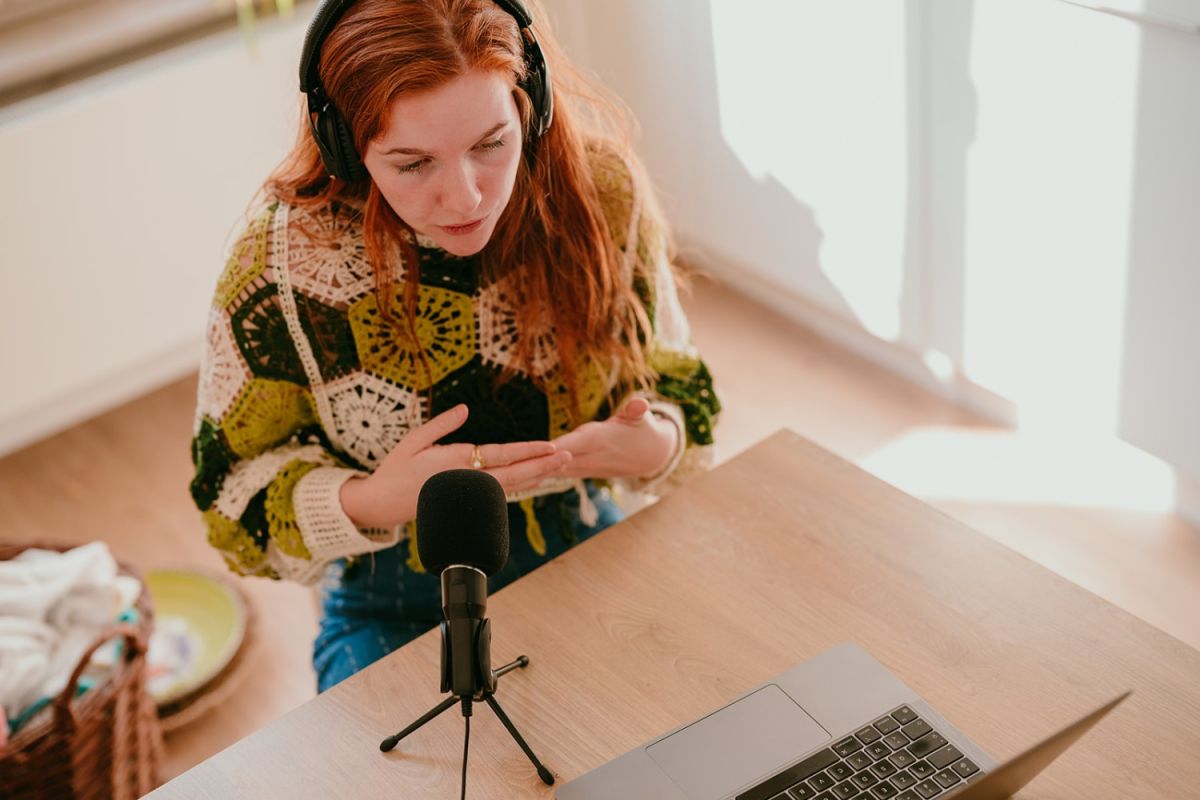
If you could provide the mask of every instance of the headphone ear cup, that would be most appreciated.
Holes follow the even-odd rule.
[[[315,131],[318,135],[318,143],[327,170],[335,177],[348,182],[354,182],[365,176],[365,171],[355,150],[352,135],[337,109],[330,104],[321,110],[317,116]]]
[[[553,92],[548,65],[536,40],[527,40],[525,56],[527,72],[522,86],[530,97],[534,115],[533,138],[539,138],[550,128],[553,117]]]
[[[522,86],[530,99],[532,114],[531,134],[538,139],[545,131],[544,116],[544,101],[543,86],[539,76],[531,72]]]
[[[340,114],[335,111],[332,122],[333,132],[336,139],[336,151],[335,155],[338,165],[337,176],[349,182],[355,182],[365,177],[367,173],[356,150],[351,131],[344,121]]]

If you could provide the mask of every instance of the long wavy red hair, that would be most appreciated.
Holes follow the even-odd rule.
[[[654,377],[643,352],[650,325],[600,205],[588,154],[589,148],[604,147],[629,163],[638,186],[645,180],[631,155],[632,126],[623,106],[585,80],[564,60],[538,3],[525,0],[535,18],[534,28],[552,74],[556,113],[551,127],[520,162],[512,196],[481,256],[485,276],[516,268],[519,331],[544,331],[553,324],[562,377],[574,400],[581,368],[590,362],[606,376],[616,364],[619,378],[613,395],[646,385]],[[519,85],[524,76],[523,46],[516,20],[489,0],[356,0],[343,14],[322,45],[318,66],[322,85],[350,126],[359,152],[384,131],[389,107],[400,95],[432,89],[470,70],[497,71],[510,80],[528,142],[532,103]],[[403,257],[406,276],[403,314],[414,343],[418,263],[409,227],[392,210],[370,178],[351,184],[328,176],[308,129],[307,111],[303,110],[295,148],[264,184],[264,192],[295,206],[318,207],[336,200],[354,200],[363,210],[364,237],[381,309],[390,309],[394,287],[394,258]],[[530,366],[536,338],[530,334],[518,340],[517,364]]]

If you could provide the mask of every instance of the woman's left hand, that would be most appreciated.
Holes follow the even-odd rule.
[[[634,397],[625,402],[616,414],[602,421],[588,422],[553,440],[558,449],[572,453],[572,459],[559,474],[575,478],[649,477],[655,475],[665,467],[676,450],[679,433],[675,425],[650,413],[648,403],[644,398]]]

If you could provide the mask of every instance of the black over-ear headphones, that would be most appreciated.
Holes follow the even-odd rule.
[[[322,0],[307,30],[299,68],[300,88],[307,96],[310,128],[329,175],[352,183],[367,177],[367,172],[355,147],[351,130],[322,87],[318,73],[318,59],[325,39],[344,11],[355,0]],[[523,39],[526,76],[520,85],[530,97],[533,114],[527,145],[532,148],[539,137],[549,129],[553,118],[553,96],[549,70],[539,44],[531,29],[532,16],[519,0],[492,0],[517,21]]]

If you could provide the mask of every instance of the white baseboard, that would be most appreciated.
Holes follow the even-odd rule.
[[[703,251],[703,259],[685,259],[738,293],[786,317],[826,339],[886,370],[919,386],[998,425],[1013,426],[1017,424],[1017,409],[1014,403],[968,380],[956,372],[945,379],[934,373],[919,353],[902,344],[880,339],[858,324],[824,308],[792,289],[781,285],[761,274],[724,260],[707,248],[686,248]]]
[[[903,345],[879,339],[861,326],[822,307],[793,290],[782,286],[765,276],[723,259],[706,248],[689,248],[690,252],[702,251],[703,258],[685,259],[726,287],[784,316],[809,330],[882,368],[907,380],[996,424],[1012,427],[1017,425],[1018,416],[1015,404],[956,374],[948,380],[942,380],[928,367],[918,353]],[[1185,476],[1176,471],[1175,511],[1186,520],[1200,529],[1200,481]]]
[[[164,351],[97,380],[81,384],[59,397],[48,400],[31,409],[0,419],[0,457],[75,425],[189,374],[198,368],[203,341],[197,339]]]
[[[1200,528],[1200,482],[1186,477],[1176,472],[1176,511],[1187,521]]]

